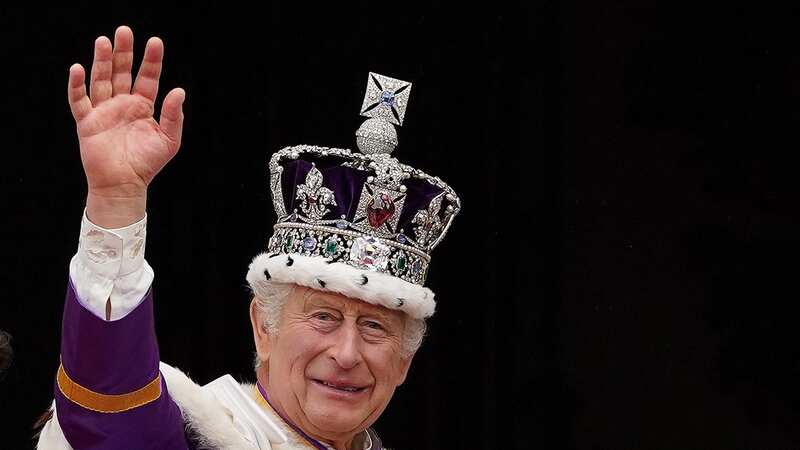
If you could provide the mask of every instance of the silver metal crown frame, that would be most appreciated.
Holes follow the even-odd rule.
[[[443,239],[461,206],[460,200],[452,188],[438,178],[402,163],[389,155],[397,144],[395,125],[402,125],[412,84],[370,72],[361,114],[369,118],[356,133],[360,153],[345,149],[305,145],[285,147],[272,155],[269,165],[271,194],[278,221],[269,242],[269,251],[275,253],[297,253],[323,257],[332,262],[343,262],[358,268],[387,273],[416,284],[424,284],[430,260],[430,253]],[[350,222],[345,216],[337,219],[322,219],[336,203],[334,192],[324,186],[322,174],[314,165],[296,191],[299,209],[286,211],[281,185],[282,161],[299,159],[303,154],[318,157],[335,157],[342,160],[343,165],[370,173],[362,190],[356,213]],[[403,182],[411,178],[421,179],[443,190],[424,210],[417,211],[412,219],[415,238],[411,238],[404,229],[396,229],[405,203],[406,188]]]

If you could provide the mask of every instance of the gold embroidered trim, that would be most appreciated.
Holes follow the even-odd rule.
[[[111,395],[97,393],[78,384],[69,377],[64,369],[63,365],[60,365],[57,374],[57,384],[62,394],[72,402],[88,410],[104,413],[119,413],[145,405],[158,399],[161,394],[161,377],[160,373],[155,379],[143,387],[135,391],[123,394]]]
[[[257,403],[274,414],[278,418],[283,422],[282,418],[266,400],[255,383],[253,386],[253,395]],[[291,435],[294,442],[299,443],[310,449],[316,449],[308,440],[295,431],[292,427],[288,425],[280,428]]]

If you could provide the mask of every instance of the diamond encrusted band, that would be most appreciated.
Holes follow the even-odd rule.
[[[424,285],[430,260],[430,256],[410,246],[353,231],[323,226],[298,223],[279,223],[274,226],[275,232],[269,241],[268,248],[271,253],[298,254],[323,257],[331,263],[336,262],[344,263],[360,269],[369,270],[389,274],[415,284]]]

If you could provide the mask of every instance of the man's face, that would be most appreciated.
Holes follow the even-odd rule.
[[[402,348],[405,320],[403,313],[352,299],[339,294],[300,287],[294,287],[282,312],[278,333],[274,336],[262,335],[259,352],[262,357],[268,354],[267,369],[267,380],[270,399],[284,415],[307,432],[323,437],[347,435],[370,426],[380,415],[387,405],[396,387],[404,381],[412,357],[403,355]]]

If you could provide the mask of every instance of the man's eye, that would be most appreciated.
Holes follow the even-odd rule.
[[[315,318],[325,321],[334,320],[334,318],[331,314],[322,312],[323,313],[318,313],[313,316]]]
[[[372,321],[366,321],[365,324],[367,327],[372,329],[379,330],[383,330],[384,328],[380,323]]]

